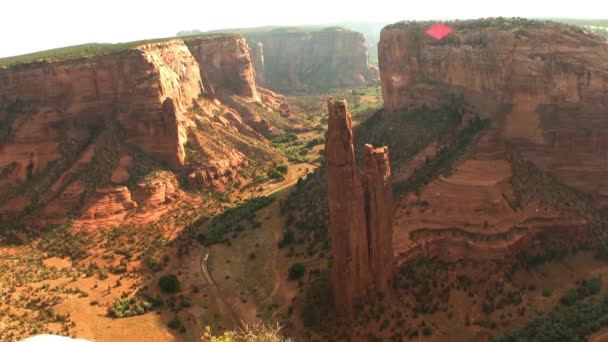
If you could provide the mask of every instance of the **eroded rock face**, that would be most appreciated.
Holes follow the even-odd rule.
[[[245,34],[252,51],[253,59],[256,63],[256,76],[260,85],[280,91],[308,90],[306,89],[360,86],[377,82],[379,77],[377,69],[370,66],[368,62],[367,43],[364,37],[361,33],[339,28],[331,28],[316,32],[295,32],[273,31],[257,34]],[[257,65],[263,65],[262,70]]]
[[[366,165],[363,173],[355,162],[351,117],[345,100],[329,99],[328,104],[329,118],[325,149],[326,157],[328,198],[333,261],[332,272],[335,305],[338,312],[347,314],[357,305],[366,301],[369,297],[389,290],[392,273],[392,198],[391,177],[387,147],[375,149],[370,145],[366,145]]]
[[[608,107],[608,46],[605,39],[590,34],[576,27],[554,23],[489,19],[485,20],[448,23],[455,31],[443,40],[435,40],[424,33],[431,23],[392,24],[383,29],[379,46],[379,57],[384,105],[387,113],[403,107],[435,106],[446,93],[460,94],[479,114],[493,118],[493,137],[486,140],[488,151],[498,151],[506,140],[518,148],[525,158],[554,173],[568,184],[586,192],[593,192],[602,197],[608,196],[608,158],[605,153],[608,146],[608,121],[605,114]]]
[[[376,291],[386,293],[390,290],[393,272],[393,241],[392,236],[393,232],[392,223],[393,210],[392,177],[387,146],[375,148],[371,145],[365,144],[365,153],[364,179],[366,192],[366,210],[369,242],[370,266],[373,275]]]
[[[235,36],[229,38],[221,37],[213,39],[203,38],[186,39],[186,43],[192,54],[200,66],[201,78],[203,86],[203,92],[214,98],[216,93],[234,94],[254,100],[259,100],[259,96],[257,92],[255,80],[255,73],[251,57],[249,48],[245,40],[239,36]]]
[[[96,227],[102,225],[109,227],[119,225],[122,220],[129,210],[137,207],[137,203],[133,201],[130,190],[125,186],[118,186],[107,188],[98,188],[95,194],[90,200],[82,215],[81,220],[77,221],[77,225],[85,227]]]
[[[161,165],[175,172],[194,172],[202,170],[219,187],[241,165],[254,156],[274,157],[264,153],[265,143],[261,135],[271,136],[274,129],[270,123],[249,109],[253,106],[278,111],[282,101],[280,96],[262,89],[264,99],[259,95],[249,50],[244,38],[238,35],[225,35],[186,39],[177,39],[140,45],[110,55],[50,62],[41,61],[0,69],[0,121],[5,129],[0,130],[0,217],[15,215],[31,206],[41,207],[27,219],[37,227],[66,221],[68,213],[75,218],[81,214],[91,228],[97,220],[101,226],[107,226],[107,216],[113,225],[134,208],[129,203],[141,202],[143,208],[157,207],[174,200],[177,192],[170,183],[140,183],[142,168],[137,167],[142,161],[157,168]],[[136,194],[136,200],[118,200],[118,195],[96,193],[96,189],[114,189],[120,185],[128,185],[127,192]],[[125,202],[123,215],[105,215],[107,202]],[[242,154],[235,146],[256,145]]]
[[[425,33],[431,23],[394,24],[383,29],[379,52],[383,95],[386,115],[398,115],[400,108],[437,107],[447,95],[461,96],[468,109],[492,120],[491,124],[467,150],[467,155],[453,165],[449,175],[444,174],[425,185],[416,195],[410,194],[397,201],[394,219],[394,248],[398,263],[420,257],[436,258],[446,262],[465,260],[492,260],[504,265],[513,265],[519,252],[532,254],[550,249],[545,244],[552,240],[563,251],[582,243],[588,244],[597,219],[594,213],[608,202],[608,160],[604,151],[608,148],[608,121],[605,115],[608,104],[608,46],[604,40],[576,28],[560,24],[521,20],[485,19],[452,23],[453,33],[442,40],[436,40]],[[413,158],[405,169],[423,166]],[[430,152],[420,160],[434,157],[435,152]],[[406,174],[395,177],[407,179]]]

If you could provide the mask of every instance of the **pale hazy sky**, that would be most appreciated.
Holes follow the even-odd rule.
[[[0,57],[15,55],[64,46],[92,42],[118,42],[172,36],[179,30],[190,29],[212,30],[226,28],[278,25],[320,24],[347,21],[388,21],[436,19],[464,19],[495,16],[594,18],[608,17],[608,1],[604,0],[448,0],[367,0],[363,1],[347,0],[151,0],[142,1],[121,0],[0,0]]]

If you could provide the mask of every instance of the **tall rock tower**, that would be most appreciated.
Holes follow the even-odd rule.
[[[366,211],[370,265],[376,292],[387,293],[390,289],[393,272],[392,227],[392,210],[393,206],[392,189],[392,179],[387,146],[376,148],[366,143],[365,148],[364,184],[366,191]]]
[[[387,147],[375,148],[366,144],[366,162],[364,171],[360,170],[356,163],[354,150],[351,117],[345,100],[335,100],[331,97],[328,102],[329,117],[325,148],[326,154],[328,198],[333,259],[332,276],[334,299],[336,310],[340,313],[346,313],[379,292],[387,292],[390,288],[390,281],[392,277],[392,200],[391,175]]]
[[[369,266],[369,253],[366,224],[365,209],[365,193],[362,180],[362,174],[356,164],[354,152],[351,118],[344,100],[334,101],[332,97],[328,102],[329,119],[325,146],[328,184],[327,183],[330,217],[333,262],[332,279],[334,290],[334,299],[336,307],[340,312],[347,312],[357,304],[366,300],[368,295],[367,291],[372,284],[372,279]]]

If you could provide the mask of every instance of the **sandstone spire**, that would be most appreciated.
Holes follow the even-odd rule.
[[[365,211],[365,199],[361,173],[355,162],[351,118],[347,110],[346,101],[330,99],[328,103],[329,118],[325,144],[328,185],[328,192],[333,260],[332,275],[335,305],[339,312],[347,312],[357,304],[367,299],[367,291],[372,283],[369,265]]]
[[[332,273],[335,306],[339,313],[347,313],[358,304],[365,302],[369,296],[381,292],[386,293],[389,289],[392,272],[392,200],[391,175],[387,147],[375,148],[366,144],[366,161],[364,173],[360,170],[356,163],[354,151],[351,119],[345,99],[336,101],[331,97],[328,102],[329,117],[325,148],[326,154],[328,195],[333,262]]]
[[[375,148],[371,145],[365,144],[365,165],[364,169],[366,196],[366,212],[369,242],[369,249],[370,265],[374,281],[375,288],[377,292],[387,293],[390,289],[392,277],[393,258],[392,243],[392,208],[393,204],[391,183],[392,179],[387,146]]]

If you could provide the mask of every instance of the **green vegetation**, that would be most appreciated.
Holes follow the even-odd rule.
[[[75,260],[85,259],[89,254],[89,248],[91,241],[91,235],[84,231],[72,232],[70,223],[65,225],[58,226],[45,233],[34,245],[40,250],[46,252],[49,257],[55,256],[64,258],[66,257]]]
[[[256,323],[251,325],[246,325],[244,329],[239,331],[231,331],[225,332],[221,335],[213,335],[210,327],[208,326],[205,331],[203,340],[211,342],[289,342],[291,340],[282,336],[280,332],[281,328],[279,325],[271,325],[267,323]]]
[[[121,318],[142,315],[148,312],[154,308],[154,303],[145,299],[144,299],[137,295],[129,298],[127,293],[123,293],[120,297],[116,299],[112,307],[108,308],[108,316],[115,318]]]
[[[304,265],[300,263],[294,263],[289,267],[288,272],[288,279],[291,280],[295,280],[299,279],[303,277],[306,269]]]
[[[199,234],[197,238],[200,243],[207,246],[222,242],[226,234],[236,232],[244,228],[238,224],[245,220],[253,220],[258,210],[272,203],[273,199],[268,197],[255,197],[244,202],[232,208],[228,209],[221,214],[215,217],[209,224],[204,233]]]
[[[602,282],[600,278],[593,278],[588,280],[584,280],[578,284],[575,288],[569,290],[564,294],[560,300],[561,303],[568,306],[573,304],[576,302],[586,298],[590,296],[596,295],[600,291],[602,286]]]
[[[333,302],[332,288],[328,272],[322,272],[310,285],[306,292],[305,301],[303,305],[301,315],[305,327],[318,327],[332,310]]]
[[[480,131],[489,125],[489,120],[482,120],[477,116],[469,121],[469,125],[465,128],[458,132],[454,140],[440,149],[433,158],[427,159],[422,167],[414,171],[412,175],[407,180],[394,184],[394,191],[398,196],[410,192],[418,192],[424,186],[442,174],[450,171],[451,165],[465,152],[467,148],[475,139]]]
[[[546,21],[535,20],[517,17],[508,18],[500,17],[495,18],[488,18],[452,21],[441,21],[442,23],[446,23],[458,30],[475,29],[494,27],[502,29],[521,28],[537,28],[542,26]],[[385,27],[387,29],[397,28],[405,26],[409,26],[413,25],[425,27],[440,22],[436,21],[403,21],[398,23],[392,24]]]
[[[275,180],[284,180],[288,170],[288,165],[286,164],[279,164],[270,169],[267,173],[268,178]]]
[[[519,330],[502,336],[493,338],[492,342],[508,342],[531,341],[548,342],[557,341],[572,342],[584,340],[593,333],[605,327],[608,327],[608,295],[601,298],[593,298],[589,301],[585,302],[575,300],[570,305],[557,307],[553,312],[530,321],[526,326]],[[584,286],[587,290],[595,291],[597,284],[596,280],[591,280]],[[574,291],[577,292],[581,288],[580,284]]]
[[[160,289],[165,292],[168,293],[174,293],[179,291],[180,287],[180,283],[176,275],[172,274],[168,274],[160,277],[158,284]]]
[[[413,307],[414,314],[433,313],[439,311],[446,311],[448,307],[450,292],[447,269],[445,265],[435,260],[423,259],[418,259],[403,264],[396,275],[393,284],[397,294],[402,301],[408,302],[407,305]],[[413,290],[418,294],[412,299],[410,295]],[[410,299],[414,302],[409,303]]]
[[[304,141],[298,139],[297,135],[293,133],[286,133],[286,134],[278,136],[272,139],[272,146],[278,149],[288,158],[289,162],[296,163],[301,163],[308,162],[309,158],[306,156],[312,148],[325,142],[323,137],[319,137]]]

